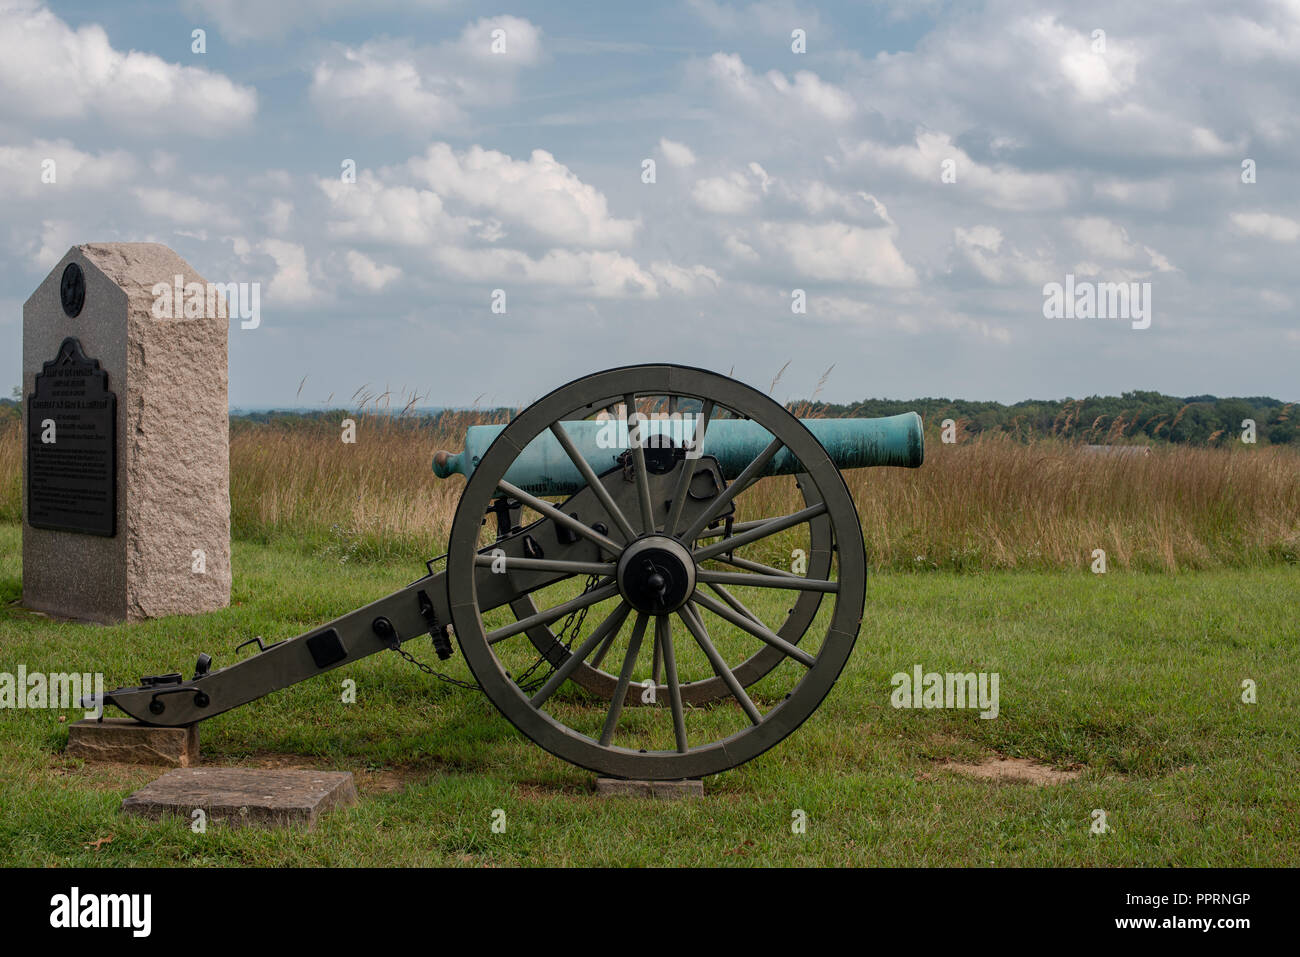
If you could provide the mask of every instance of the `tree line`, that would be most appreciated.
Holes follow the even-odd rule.
[[[869,399],[849,404],[810,402],[797,404],[801,415],[877,417],[917,410],[930,430],[939,428],[944,419],[952,419],[959,432],[970,436],[986,433],[1003,433],[1024,441],[1048,437],[1091,444],[1168,443],[1196,445],[1223,445],[1238,441],[1251,432],[1258,444],[1300,444],[1299,405],[1268,397],[1171,396],[1151,391],[1128,391],[1119,396],[1096,396],[1050,400],[1031,399],[1011,404],[943,398],[924,398],[908,401]]]
[[[1128,391],[1119,396],[1096,396],[1051,400],[1029,399],[1009,405],[996,402],[929,397],[911,400],[867,399],[847,405],[804,400],[789,403],[800,415],[812,417],[879,417],[914,411],[921,413],[928,429],[937,430],[950,418],[959,432],[969,438],[984,433],[1002,433],[1024,441],[1047,437],[1093,444],[1168,443],[1196,445],[1224,445],[1239,441],[1252,427],[1257,444],[1300,444],[1300,403],[1288,403],[1269,397],[1172,396],[1152,391]],[[468,421],[507,421],[510,412],[504,409],[475,411],[442,409],[401,416],[420,427],[462,425]],[[316,412],[261,412],[232,415],[233,422],[291,424],[296,422],[333,421],[347,414],[342,409]],[[17,400],[0,398],[0,421],[21,417]]]

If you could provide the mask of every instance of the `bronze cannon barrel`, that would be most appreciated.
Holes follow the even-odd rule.
[[[773,436],[751,419],[715,419],[707,424],[702,450],[693,448],[697,416],[682,414],[647,416],[629,426],[625,419],[613,418],[564,422],[562,427],[597,475],[615,466],[630,446],[628,433],[638,431],[645,448],[674,446],[687,449],[687,454],[715,456],[726,480],[732,480],[768,446]],[[877,418],[820,418],[800,420],[817,437],[833,462],[840,470],[884,466],[916,468],[924,461],[924,446],[921,418],[916,412]],[[504,478],[534,495],[570,495],[585,486],[581,474],[550,431],[535,437],[517,457]],[[470,475],[504,425],[482,425],[469,427],[462,453],[436,452],[432,471],[442,479],[454,474]],[[784,475],[805,471],[788,449],[782,448],[761,474]]]

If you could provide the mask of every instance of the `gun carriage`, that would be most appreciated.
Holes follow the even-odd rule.
[[[857,638],[865,599],[866,560],[859,518],[840,469],[879,466],[918,467],[924,459],[920,417],[913,413],[878,419],[799,419],[769,397],[724,375],[676,365],[637,365],[595,373],[554,390],[503,426],[471,426],[463,453],[437,452],[432,466],[439,477],[466,476],[443,566],[400,590],[298,637],[278,642],[220,669],[202,654],[190,680],[175,672],[105,693],[104,702],[152,725],[186,725],[208,719],[282,688],[429,635],[440,659],[453,654],[452,634],[478,684],[504,716],[529,738],[560,758],[607,776],[653,780],[693,778],[730,769],[764,752],[794,731],[819,706],[842,670]],[[793,495],[798,507],[775,506]]]

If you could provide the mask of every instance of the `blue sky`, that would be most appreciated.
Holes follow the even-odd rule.
[[[150,240],[170,244],[209,280],[262,283],[262,325],[231,331],[231,404],[244,406],[341,404],[359,388],[417,391],[432,405],[521,404],[582,373],[639,361],[677,361],[716,369],[765,387],[788,361],[776,397],[806,397],[832,364],[822,395],[832,400],[939,395],[1008,401],[1142,389],[1300,398],[1300,188],[1300,0],[1158,4],[718,2],[618,4],[192,0],[178,4],[0,2],[0,343],[0,385],[18,382],[22,301],[74,242]],[[1071,275],[1081,282],[1151,284],[1151,328],[1112,319],[1047,320],[1043,287]],[[43,159],[57,160],[57,183],[40,182]],[[341,182],[342,160],[356,160],[357,182]],[[191,52],[193,29],[205,29],[207,53]],[[491,312],[493,289],[506,291],[506,314]],[[792,30],[805,31],[806,53],[792,51]],[[793,289],[805,293],[807,312],[791,311]],[[491,52],[493,30],[504,30],[505,53]],[[1254,161],[1256,182],[1242,183],[1243,161]],[[643,161],[655,161],[655,182],[643,182]]]

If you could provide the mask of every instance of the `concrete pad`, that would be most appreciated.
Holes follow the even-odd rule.
[[[185,768],[198,764],[200,757],[198,726],[164,727],[147,726],[129,718],[106,718],[102,721],[83,719],[70,725],[66,754],[90,762],[106,762],[162,765]]]
[[[702,798],[704,793],[702,780],[698,779],[659,781],[631,780],[599,777],[596,780],[596,794],[608,797],[634,797],[668,799]]]
[[[230,826],[303,826],[309,830],[313,828],[320,814],[332,808],[356,803],[357,796],[351,773],[308,770],[275,770],[210,767],[172,770],[124,800],[121,809],[124,814],[160,819],[173,815],[191,819],[194,809],[204,809],[209,824],[220,822]]]

